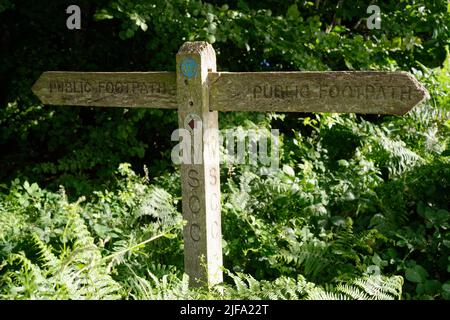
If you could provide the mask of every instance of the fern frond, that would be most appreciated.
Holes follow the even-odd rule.
[[[236,289],[238,293],[242,293],[248,289],[247,285],[239,276],[239,274],[237,275],[230,273],[229,272],[229,276],[232,278],[235,285]]]
[[[149,192],[146,193],[145,197],[136,213],[136,218],[147,215],[151,216],[157,219],[161,225],[166,226],[170,226],[178,223],[181,218],[181,216],[177,211],[173,205],[173,198],[168,192],[161,188],[157,187],[152,187]]]
[[[355,279],[346,283],[341,283],[335,288],[331,288],[330,290],[326,290],[319,288],[315,288],[308,293],[308,299],[327,300],[333,300],[337,299],[342,300],[346,300],[350,299],[355,300],[393,300],[401,298],[403,279],[401,276],[397,276],[387,277],[379,275],[371,275]]]
[[[313,290],[308,294],[307,300],[349,300],[351,299],[347,296],[339,292],[328,292],[322,289],[317,288]]]
[[[276,258],[284,261],[288,263],[294,263],[298,267],[302,267],[304,275],[315,277],[332,262],[328,257],[327,253],[329,249],[330,244],[320,241],[315,241],[313,242],[309,242],[302,245],[296,242],[290,244],[289,250],[281,250],[279,254],[275,255]]]
[[[349,297],[353,300],[372,300],[372,297],[367,294],[356,287],[348,284],[340,284],[336,289],[336,291],[344,294]]]
[[[378,275],[374,275],[364,278],[357,279],[352,283],[357,286],[363,290],[368,294],[374,297],[378,300],[387,300],[400,299],[402,292],[403,278],[400,276],[385,277]]]
[[[50,269],[55,270],[57,270],[60,266],[60,261],[52,252],[51,247],[46,244],[41,240],[37,234],[33,233],[32,236],[33,241],[35,245],[39,249],[39,253],[41,258],[44,262],[44,265]]]

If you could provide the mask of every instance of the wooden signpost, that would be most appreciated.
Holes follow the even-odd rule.
[[[178,109],[179,127],[190,131],[201,130],[200,153],[195,162],[181,163],[182,203],[183,218],[188,221],[184,229],[185,271],[190,277],[190,286],[209,286],[222,282],[222,261],[220,200],[219,145],[217,137],[213,134],[218,130],[218,111],[321,112],[349,112],[369,114],[404,114],[428,97],[428,92],[415,78],[405,72],[278,72],[224,73],[216,72],[216,59],[214,49],[207,42],[187,42],[180,49],[176,57],[177,72],[120,72],[116,73],[96,72],[44,72],[31,89],[44,104],[112,107],[130,107]]]

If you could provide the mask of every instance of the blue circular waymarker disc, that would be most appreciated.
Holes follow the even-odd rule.
[[[196,61],[192,58],[187,58],[183,60],[181,64],[181,71],[184,76],[188,78],[191,78],[197,76],[198,70],[198,65]]]

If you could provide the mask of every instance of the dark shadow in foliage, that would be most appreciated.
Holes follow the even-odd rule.
[[[118,36],[121,26],[119,21],[96,21],[92,18],[98,8],[107,5],[108,1],[77,1],[82,13],[81,30],[67,30],[66,25],[66,9],[73,1],[55,0],[50,6],[34,1],[25,0],[14,4],[11,8],[0,13],[2,34],[1,38],[0,91],[0,180],[6,182],[17,177],[26,178],[54,190],[61,184],[66,186],[68,194],[74,198],[82,194],[88,194],[100,184],[108,183],[120,163],[130,162],[138,172],[142,172],[144,164],[149,165],[151,176],[157,176],[172,169],[170,159],[170,134],[177,125],[176,112],[153,110],[132,110],[100,108],[45,106],[41,108],[37,99],[31,92],[30,88],[42,72],[49,70],[92,71],[128,71],[173,70],[176,50],[165,55],[165,60],[153,59],[158,50],[150,50],[145,44],[147,40],[140,35],[128,40],[121,40]]]

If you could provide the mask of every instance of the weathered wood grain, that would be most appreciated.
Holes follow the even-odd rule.
[[[188,221],[184,229],[185,271],[190,277],[190,287],[209,286],[222,282],[222,252],[220,182],[218,126],[218,113],[210,111],[209,105],[207,80],[209,71],[214,72],[216,68],[216,59],[214,49],[207,42],[187,42],[180,49],[177,55],[177,79],[178,113],[180,129],[187,130],[191,136],[193,153],[191,158],[185,163],[181,165],[182,203],[183,218]]]
[[[44,72],[31,89],[40,99],[44,104],[57,105],[91,106],[114,107],[132,107],[177,109],[176,88],[176,72],[76,72],[51,71]]]
[[[214,73],[210,74],[210,110],[225,111],[261,111],[296,112],[326,112],[376,114],[403,114],[429,96],[427,90],[411,75],[405,72],[373,72],[358,71],[354,72],[278,72]]]

